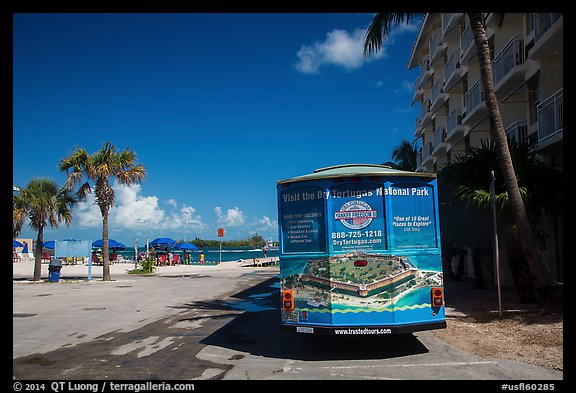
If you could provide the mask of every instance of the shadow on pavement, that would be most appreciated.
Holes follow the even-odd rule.
[[[264,357],[304,360],[382,359],[406,356],[428,352],[427,348],[412,334],[385,336],[344,336],[300,334],[282,331],[280,327],[280,301],[277,276],[246,290],[233,295],[232,300],[191,303],[184,305],[191,308],[210,310],[243,310],[244,312],[234,318],[228,323],[201,341],[202,344],[216,346]]]

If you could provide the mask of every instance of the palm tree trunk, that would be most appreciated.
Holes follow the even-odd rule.
[[[103,244],[102,248],[103,250],[103,281],[111,281],[110,269],[109,262],[109,256],[108,233],[108,211],[103,216],[103,234],[102,238]]]
[[[530,269],[535,289],[539,290],[554,285],[554,280],[552,274],[542,259],[537,249],[535,239],[518,186],[516,174],[513,166],[494,88],[489,47],[484,25],[482,13],[469,13],[468,15],[473,33],[479,59],[482,88],[484,93],[484,100],[488,110],[491,128],[495,142],[496,149],[504,179],[513,218],[517,228],[518,237]]]
[[[41,281],[41,271],[43,240],[43,226],[41,225],[38,230],[38,233],[34,253],[35,259],[34,270],[33,281]]]

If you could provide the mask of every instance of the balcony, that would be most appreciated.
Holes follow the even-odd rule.
[[[416,119],[416,129],[415,136],[416,138],[422,135],[422,134],[426,129],[427,126],[431,123],[432,119],[432,114],[430,111],[430,100],[426,100],[421,106],[421,110],[419,114]]]
[[[528,57],[531,59],[535,59],[544,55],[557,53],[563,46],[563,13],[539,13],[535,14],[534,23],[534,45],[530,51]]]
[[[454,144],[464,137],[466,129],[466,127],[462,125],[462,110],[460,106],[455,106],[450,112],[447,117],[446,122],[446,133],[447,131],[446,141],[447,143]]]
[[[422,157],[421,166],[425,167],[427,166],[431,166],[434,162],[434,158],[432,155],[433,150],[433,146],[432,142],[428,142],[422,146]]]
[[[539,144],[549,139],[553,139],[554,136],[563,133],[563,89],[560,90],[537,106],[538,116],[538,142]]]
[[[426,87],[426,83],[430,81],[431,81],[432,76],[433,74],[433,70],[430,66],[429,58],[427,55],[422,61],[420,68],[420,73],[418,89],[420,89]]]
[[[418,101],[422,97],[423,93],[423,89],[419,87],[420,85],[420,74],[416,79],[414,83],[414,94],[412,100],[411,105]]]
[[[430,112],[434,113],[443,106],[448,98],[448,94],[444,92],[444,78],[440,76],[436,81],[432,89],[431,99],[431,103]]]
[[[495,92],[498,98],[504,98],[513,92],[524,83],[527,66],[524,48],[524,42],[521,35],[516,35],[509,41],[503,49],[494,59],[492,63],[492,67]]]
[[[430,58],[430,64],[435,62],[443,56],[446,52],[447,48],[447,44],[441,41],[442,37],[442,29],[437,29],[433,36],[432,40],[431,40],[429,48]]]
[[[420,127],[424,128],[431,122],[432,118],[432,114],[430,110],[430,100],[427,100],[422,104],[421,109],[421,122]]]
[[[471,126],[483,119],[488,113],[486,105],[484,101],[483,91],[481,86],[480,79],[478,79],[471,88],[467,91],[465,95],[466,109],[466,115],[462,121],[462,125]]]
[[[445,143],[447,134],[446,129],[443,125],[436,128],[433,134],[433,149],[432,154],[436,159],[436,160],[446,154],[449,146],[446,142]]]
[[[442,17],[443,35],[446,35],[451,32],[456,27],[461,23],[464,16],[464,13],[443,13]]]
[[[470,25],[467,25],[461,35],[461,49],[462,55],[461,64],[465,64],[476,55],[477,51],[476,50],[474,41],[473,32]]]
[[[460,59],[460,55],[461,51],[459,48],[455,48],[451,53],[444,67],[444,78],[445,82],[444,87],[444,91],[447,92],[458,83],[467,72],[467,66],[461,66]]]
[[[528,128],[526,120],[521,120],[515,122],[506,128],[505,131],[506,136],[509,142],[513,141],[520,142],[528,142]]]

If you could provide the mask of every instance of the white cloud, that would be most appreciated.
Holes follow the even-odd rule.
[[[216,214],[218,223],[225,226],[234,227],[244,225],[245,221],[244,213],[237,207],[227,210],[226,215],[223,214],[221,207],[217,206],[213,208]]]
[[[412,94],[414,89],[414,84],[413,80],[412,82],[404,80],[399,88],[394,90],[394,93],[399,94],[405,93],[409,93]]]
[[[277,223],[275,220],[269,219],[271,218],[267,216],[263,216],[262,218],[258,220],[258,222],[263,228],[264,229],[276,228],[277,227]]]
[[[356,69],[362,66],[365,62],[385,56],[386,54],[384,50],[369,58],[365,58],[363,54],[363,43],[366,30],[359,28],[350,33],[344,30],[337,29],[327,33],[326,38],[323,42],[316,42],[310,46],[303,45],[297,53],[299,60],[295,67],[302,73],[311,74],[317,73],[320,67],[326,65],[335,65],[348,70]]]
[[[155,196],[141,196],[141,186],[137,184],[128,186],[116,184],[112,187],[115,192],[115,205],[109,210],[109,226],[115,230],[136,230],[165,229],[200,230],[205,228],[201,216],[195,214],[196,210],[192,207],[184,204],[178,210],[178,204],[176,200],[170,198],[166,203],[173,209],[169,212],[160,208],[158,203],[159,199]],[[79,203],[73,214],[74,220],[80,227],[89,228],[102,227],[102,219],[99,207],[94,205],[95,197],[91,192],[85,202]]]
[[[137,184],[128,186],[122,185],[115,185],[115,205],[110,211],[110,223],[117,228],[132,228],[130,229],[148,228],[154,225],[159,226],[165,222],[166,218],[165,211],[159,208],[158,203],[158,197],[154,196],[140,196],[141,186]]]
[[[362,67],[365,63],[388,56],[387,50],[386,46],[394,43],[394,37],[405,32],[413,32],[417,31],[417,26],[412,24],[401,24],[392,29],[387,39],[383,41],[381,48],[378,52],[369,57],[364,57],[363,52],[363,48],[366,29],[358,28],[351,32],[344,30],[336,29],[326,34],[326,39],[321,42],[316,42],[311,45],[303,45],[297,53],[298,61],[296,65],[296,69],[301,72],[307,74],[316,74],[322,66],[329,65],[334,65],[348,70],[355,69]]]
[[[100,210],[98,206],[94,204],[95,200],[94,194],[92,193],[88,195],[86,200],[78,203],[78,205],[74,208],[73,213],[73,218],[74,222],[78,223],[81,228],[93,228],[102,227],[102,218]]]

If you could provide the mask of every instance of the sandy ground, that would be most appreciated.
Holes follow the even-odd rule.
[[[444,283],[446,302],[446,329],[434,331],[436,337],[467,352],[486,358],[509,359],[563,371],[563,310],[546,310],[535,304],[523,304],[518,302],[516,292],[511,288],[503,288],[501,299],[501,315],[498,301],[497,288],[490,283],[483,289],[475,289],[472,280],[454,281],[447,279]]]
[[[252,265],[252,260],[224,262],[216,265],[182,265],[156,267],[155,273],[163,275],[182,274],[189,272],[195,272],[205,269],[229,269]],[[87,279],[89,271],[88,265],[80,263],[72,265],[63,265],[60,272],[60,279],[64,280],[69,279]],[[34,259],[25,259],[19,262],[13,263],[13,279],[18,280],[32,280],[34,272]],[[113,279],[118,276],[128,274],[128,271],[135,269],[134,262],[119,262],[110,265],[110,273]],[[90,272],[92,279],[102,279],[103,266],[93,265]],[[48,269],[49,263],[42,263],[41,276],[43,281],[48,281],[49,272]],[[278,258],[259,258],[259,262],[272,262]]]

